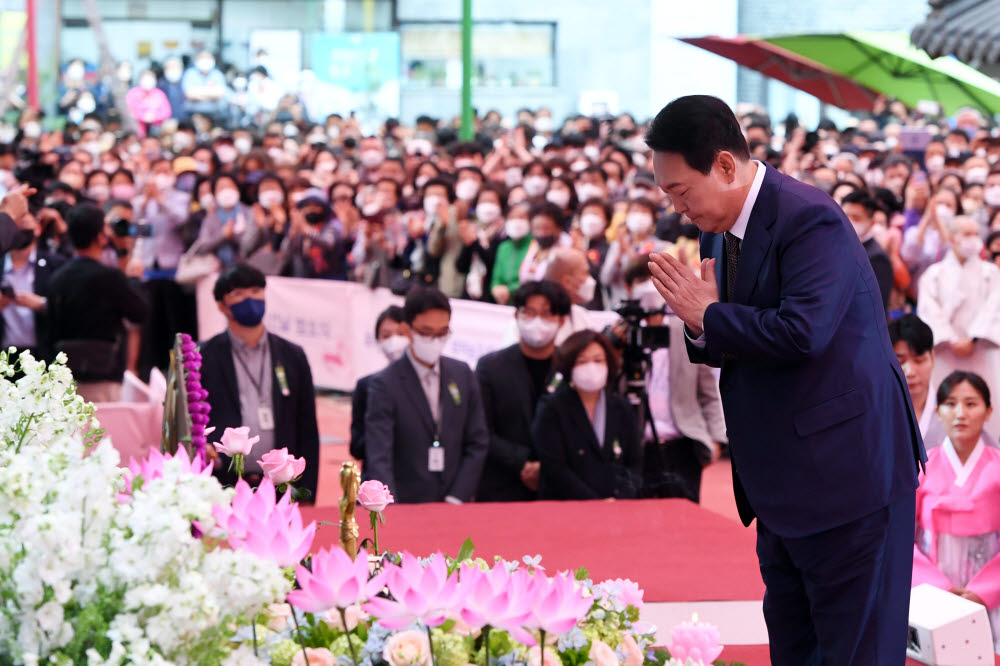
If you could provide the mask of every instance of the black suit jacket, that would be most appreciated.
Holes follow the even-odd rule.
[[[302,348],[270,332],[268,337],[272,367],[284,367],[290,395],[284,397],[276,372],[271,372],[276,448],[287,447],[290,454],[306,459],[306,468],[298,485],[309,490],[316,497],[319,460],[319,437],[316,416],[316,398],[310,367]],[[240,427],[243,422],[231,342],[228,332],[224,332],[202,343],[202,384],[209,394],[208,400],[212,407],[209,426],[217,428],[214,437],[218,440],[226,428]],[[220,470],[223,481],[232,484],[236,479],[227,473],[228,459],[223,455],[224,463]]]
[[[575,389],[565,385],[554,393],[543,397],[539,404],[532,430],[534,440],[538,446],[541,465],[540,498],[575,500],[610,498],[635,498],[640,488],[641,468],[641,450],[639,434],[632,408],[624,398],[605,391],[607,409],[605,433],[605,442],[599,443],[585,408]],[[620,447],[620,456],[614,453],[614,442]]]
[[[34,280],[33,293],[47,298],[49,285],[52,274],[66,262],[65,258],[59,255],[47,253],[40,250],[36,253],[34,268]],[[48,363],[54,358],[49,332],[49,322],[47,310],[34,313],[36,340],[36,354]],[[4,319],[0,316],[0,341],[4,341],[6,334],[6,324]],[[0,267],[2,267],[7,255],[0,255]]]
[[[362,462],[365,457],[365,443],[364,439],[365,427],[365,417],[367,405],[367,394],[373,375],[368,375],[359,379],[352,396],[352,403],[349,450],[352,457]]]
[[[894,276],[891,261],[888,255],[873,237],[863,243],[877,282],[883,305],[885,310],[888,311],[888,306],[889,298],[894,282]]]
[[[365,453],[364,478],[382,480],[390,489],[398,503],[440,502],[451,496],[464,502],[472,499],[477,489],[489,446],[489,435],[485,425],[479,387],[472,370],[463,361],[442,357],[440,361],[440,445],[444,449],[445,463],[444,472],[429,472],[428,451],[434,441],[435,427],[431,412],[419,378],[410,357],[407,353],[371,378],[368,390],[365,423]]]
[[[519,475],[526,462],[538,460],[538,453],[532,438],[531,427],[539,397],[534,394],[533,383],[519,343],[481,357],[475,371],[481,388],[486,424],[490,434],[489,453],[476,496],[479,501],[529,501],[537,498],[537,493],[525,486]]]

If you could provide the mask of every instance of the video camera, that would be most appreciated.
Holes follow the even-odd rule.
[[[113,234],[121,238],[135,237],[138,238],[150,238],[153,234],[152,226],[135,224],[127,219],[115,217],[109,221],[110,226]]]
[[[668,347],[670,342],[669,337],[669,326],[642,326],[641,322],[651,316],[663,314],[662,310],[645,310],[637,299],[624,300],[620,307],[614,311],[622,317],[627,326],[625,341],[626,352],[630,347],[644,352]]]

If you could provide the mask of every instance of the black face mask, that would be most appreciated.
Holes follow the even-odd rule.
[[[557,240],[557,236],[543,236],[537,237],[535,239],[541,249],[549,249],[554,246]]]
[[[323,223],[326,221],[327,217],[325,213],[317,211],[313,211],[305,214],[305,219],[310,225],[314,225]]]
[[[11,250],[21,250],[30,246],[35,240],[35,235],[33,230],[27,229],[19,229],[14,235],[11,242]]]

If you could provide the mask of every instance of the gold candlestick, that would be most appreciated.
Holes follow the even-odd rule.
[[[355,518],[356,500],[360,482],[360,475],[354,462],[350,461],[343,463],[340,473],[340,481],[343,493],[342,497],[339,502],[340,522],[340,545],[353,561],[357,554],[357,542],[359,534],[358,524]]]

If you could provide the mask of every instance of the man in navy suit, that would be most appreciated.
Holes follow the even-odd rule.
[[[671,197],[676,212],[685,214],[699,227],[702,261],[700,276],[667,254],[653,255],[651,266],[660,294],[685,323],[688,352],[692,361],[721,368],[720,386],[733,462],[734,491],[744,525],[757,518],[757,552],[766,589],[764,608],[773,665],[901,665],[905,662],[917,474],[925,453],[904,378],[889,339],[879,289],[865,250],[843,212],[826,194],[750,159],[747,143],[729,106],[712,96],[688,96],[672,101],[655,117],[646,134],[658,186]]]

